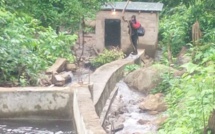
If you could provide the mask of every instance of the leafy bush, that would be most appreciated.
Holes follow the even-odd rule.
[[[182,66],[188,71],[184,76],[179,79],[173,78],[169,79],[165,79],[163,83],[166,83],[167,87],[165,88],[167,92],[165,99],[168,104],[168,109],[166,113],[169,117],[167,121],[159,131],[159,133],[163,134],[170,133],[175,133],[188,134],[193,133],[200,134],[203,132],[204,126],[207,126],[208,119],[211,112],[215,107],[215,103],[214,99],[215,97],[214,82],[214,70],[215,66],[213,58],[215,57],[214,48],[208,47],[203,52],[198,60],[199,65],[192,63],[187,63]]]
[[[132,65],[126,65],[124,69],[124,70],[126,74],[131,72],[140,68],[140,65],[134,64],[130,64]]]
[[[175,133],[188,134],[192,133],[201,134],[204,128],[204,122],[207,126],[207,121],[210,114],[214,107],[214,88],[213,79],[211,76],[207,75],[193,75],[195,76],[188,75],[182,79],[173,81],[175,85],[171,87],[170,92],[167,94],[166,99],[167,103],[168,101],[168,109],[167,113],[169,117],[168,121],[164,124],[163,128],[159,130],[159,133],[163,134],[170,133]]]
[[[23,85],[36,84],[37,74],[42,70],[51,65],[58,57],[62,57],[67,59],[72,62],[74,58],[73,57],[70,50],[70,47],[74,42],[77,37],[74,35],[65,35],[61,34],[57,36],[55,32],[52,28],[46,28],[39,26],[39,21],[25,14],[18,14],[9,12],[4,10],[5,9],[0,9],[0,56],[1,54],[0,61],[0,85],[4,85],[6,83],[10,83],[13,85]]]
[[[151,90],[152,95],[153,94],[158,93],[162,93],[167,94],[171,85],[171,81],[173,78],[173,74],[169,73],[171,72],[165,72],[167,73],[162,73],[161,76],[162,81],[161,84],[160,82],[158,86]]]
[[[105,49],[101,54],[92,60],[91,61],[92,66],[96,68],[97,68],[107,63],[109,63],[113,61],[119,59],[123,59],[124,57],[124,53],[120,50],[115,48],[110,50]]]
[[[167,46],[170,45],[173,56],[176,56],[180,50],[182,46],[186,45],[186,42],[190,40],[190,35],[189,37],[190,32],[188,32],[190,29],[190,20],[188,19],[189,15],[188,12],[186,15],[185,13],[188,9],[184,6],[180,6],[174,8],[168,12],[168,15],[167,15],[161,19],[159,32],[160,36],[160,43],[164,49],[165,50],[167,50]]]
[[[50,26],[55,29],[57,29],[59,25],[60,26],[66,27],[71,29],[68,31],[73,31],[78,29],[80,20],[83,16],[88,17],[94,15],[96,10],[100,9],[100,5],[104,3],[109,0],[92,0],[88,1],[72,0],[37,0],[35,3],[35,0],[17,0],[15,3],[14,0],[1,0],[0,3],[0,7],[3,7],[12,12],[16,11],[17,12],[23,12],[41,21],[41,25],[45,27],[49,27]]]

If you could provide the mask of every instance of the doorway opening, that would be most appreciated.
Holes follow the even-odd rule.
[[[120,49],[121,41],[121,28],[120,23],[121,25],[121,20],[119,19],[105,19],[105,47],[108,48],[115,47],[119,47]]]

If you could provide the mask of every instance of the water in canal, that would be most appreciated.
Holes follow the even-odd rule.
[[[0,120],[0,134],[76,134],[76,132],[74,130],[72,121],[35,121],[23,121],[11,120]]]

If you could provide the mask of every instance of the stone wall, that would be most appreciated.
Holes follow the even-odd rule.
[[[150,56],[154,56],[155,50],[157,46],[158,38],[158,29],[159,17],[157,12],[140,12],[142,13],[136,12],[125,12],[125,19],[130,19],[132,15],[136,15],[137,20],[138,20],[145,29],[146,31],[145,35],[143,37],[139,37],[138,44],[138,48],[145,49],[147,54]],[[129,53],[132,51],[132,47],[130,41],[128,31],[128,23],[123,21],[122,18],[122,13],[121,11],[117,11],[115,15],[111,14],[111,11],[99,11],[96,18],[96,48],[101,52],[105,47],[105,43],[104,45],[105,39],[104,40],[105,30],[105,19],[120,19],[121,21],[121,48],[125,53]]]

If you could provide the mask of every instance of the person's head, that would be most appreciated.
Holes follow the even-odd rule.
[[[136,21],[136,16],[134,15],[131,16],[131,21],[137,22]]]

